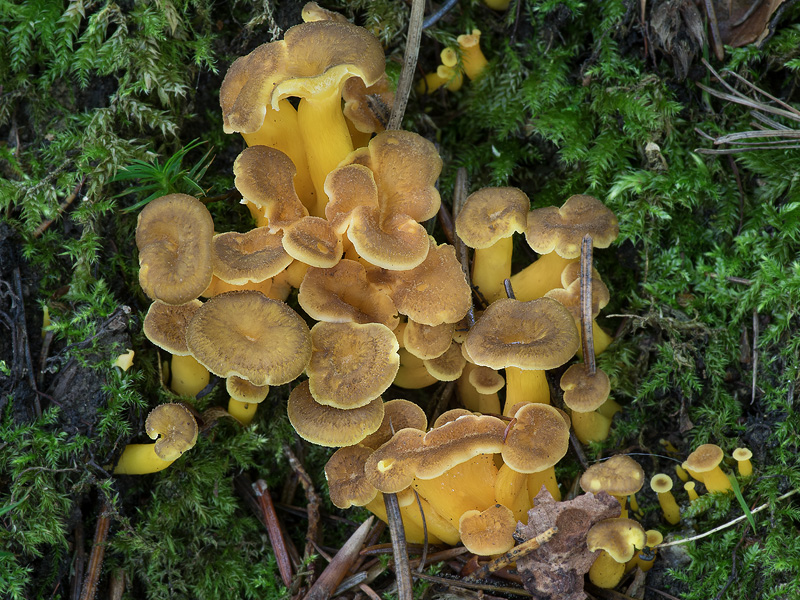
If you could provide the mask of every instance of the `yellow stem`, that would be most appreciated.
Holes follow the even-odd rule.
[[[542,256],[530,265],[511,277],[511,281],[517,300],[522,301],[527,301],[542,297],[550,290],[562,287],[561,275],[565,267],[572,262],[576,262],[577,259],[564,259],[554,252]]]
[[[354,150],[341,105],[341,100],[338,89],[312,99],[301,98],[298,109],[298,122],[305,148],[312,182],[316,191],[316,203],[313,209],[309,209],[310,215],[325,218],[324,208],[328,200],[323,188],[326,177],[345,158]]]
[[[488,248],[475,250],[472,272],[472,283],[486,300],[489,304],[500,298],[506,298],[503,280],[510,277],[513,246],[513,237],[509,236],[501,239]]]
[[[162,459],[156,455],[154,448],[155,444],[151,443],[149,444],[128,444],[125,448],[113,472],[115,474],[146,474],[158,472],[166,468],[174,462]]]
[[[179,356],[173,355],[171,362],[171,380],[170,387],[174,393],[184,396],[189,396],[193,397],[208,385],[210,379],[210,375],[207,369],[202,365],[191,355],[183,356]]]
[[[511,416],[511,410],[517,403],[528,402],[550,404],[550,390],[544,371],[524,370],[514,367],[506,367],[506,402],[503,415]]]
[[[250,425],[255,415],[258,404],[242,402],[233,398],[229,398],[228,409],[228,413],[244,426]]]

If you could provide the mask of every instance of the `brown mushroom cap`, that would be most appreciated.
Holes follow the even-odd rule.
[[[446,352],[436,358],[424,360],[423,363],[427,371],[433,376],[440,381],[455,381],[460,377],[466,364],[466,360],[461,351],[461,345],[454,342],[452,342]]]
[[[548,404],[530,403],[518,409],[515,415],[516,421],[509,431],[502,449],[503,460],[511,469],[519,473],[536,473],[554,466],[567,452],[569,445],[569,426],[565,422],[558,410]]]
[[[660,473],[655,475],[651,478],[650,483],[651,489],[657,493],[665,493],[670,491],[673,487],[673,482],[671,478],[667,475],[663,473]]]
[[[519,189],[511,187],[502,187],[498,188],[483,188],[471,194],[467,199],[455,222],[456,233],[468,247],[479,249],[489,248],[499,240],[525,230],[527,216],[530,206],[529,198]]]
[[[496,370],[482,366],[476,366],[470,370],[469,377],[469,381],[480,394],[492,394],[500,391],[505,386],[505,380]]]
[[[379,269],[369,269],[367,275],[370,280],[386,287],[399,313],[407,316],[418,323],[434,326],[443,323],[456,323],[466,314],[471,305],[471,292],[463,271],[452,246],[445,244],[437,245],[431,237],[429,250],[425,260],[418,267],[405,271],[390,271]]]
[[[306,216],[284,228],[283,246],[287,253],[293,258],[311,266],[322,268],[331,268],[339,262],[343,253],[343,246],[341,238],[337,235],[328,221],[318,217]]]
[[[576,321],[580,321],[580,278],[571,278],[571,272],[577,270],[572,267],[579,267],[579,263],[570,263],[564,270],[562,277],[562,288],[556,288],[546,292],[545,296],[556,300],[568,309]],[[610,293],[597,271],[593,268],[592,287],[592,318],[596,318],[602,308],[606,306],[610,299]],[[565,285],[564,280],[569,280]]]
[[[347,234],[358,254],[371,264],[390,270],[407,270],[418,266],[425,259],[429,249],[427,231],[418,223],[435,216],[440,204],[440,196],[434,185],[441,169],[442,162],[433,144],[417,134],[403,131],[383,131],[371,140],[368,147],[356,150],[336,169],[329,174],[325,183],[325,191],[331,199],[324,212],[339,233],[347,229]]]
[[[379,132],[384,130],[392,109],[395,95],[390,86],[388,77],[384,74],[374,85],[367,87],[360,78],[351,78],[345,83],[342,93],[345,103],[343,111],[345,116],[352,122],[356,130],[365,133]]]
[[[752,459],[753,455],[752,451],[747,448],[741,447],[735,449],[732,454],[732,457],[737,461],[743,461]]]
[[[420,359],[427,360],[433,359],[442,355],[450,348],[455,325],[451,323],[445,323],[435,326],[425,325],[409,320],[403,330],[403,347],[409,352]]]
[[[175,403],[168,403],[157,406],[149,414],[145,423],[145,430],[148,436],[154,440],[158,438],[154,446],[154,451],[159,458],[166,461],[174,461],[195,445],[198,434],[198,428],[197,423],[190,410],[181,404]]]
[[[310,393],[308,381],[304,381],[294,388],[290,394],[287,405],[287,411],[290,422],[300,437],[314,444],[329,447],[339,447],[355,445],[379,428],[384,414],[384,407],[381,397],[376,398],[366,405],[358,408],[345,410],[319,404]]]
[[[336,506],[343,509],[353,506],[364,506],[374,499],[379,491],[367,481],[364,469],[365,463],[374,450],[361,444],[356,445],[340,448],[332,455],[325,467],[325,475],[328,483],[331,502]]]
[[[582,239],[587,234],[592,236],[594,248],[606,248],[615,240],[619,233],[619,226],[616,216],[601,202],[592,196],[576,195],[569,198],[561,208],[546,207],[533,210],[528,215],[525,235],[530,247],[539,254],[545,254],[554,251],[561,257],[570,259],[579,257]]]
[[[564,393],[564,403],[572,410],[578,412],[588,412],[596,410],[608,399],[610,392],[610,381],[607,375],[600,369],[596,369],[595,374],[591,375],[584,363],[575,363],[566,370],[560,381],[560,386]]]
[[[375,488],[384,493],[397,493],[409,487],[413,481],[420,455],[425,434],[422,430],[411,428],[406,428],[397,431],[391,439],[379,447],[367,460],[365,464],[365,471],[367,479]]]
[[[212,276],[211,243],[214,227],[212,217],[201,201],[184,194],[171,194],[156,199],[148,203],[138,216],[136,232],[136,241],[139,252],[139,282],[144,292],[152,299],[175,305],[183,304],[199,297],[209,284]]]
[[[241,192],[244,202],[251,202],[267,218],[269,231],[276,232],[304,217],[307,213],[294,188],[294,180],[297,170],[289,157],[281,151],[262,145],[256,145],[245,149],[235,160],[233,169],[235,177],[234,182],[236,188]]]
[[[432,429],[436,429],[462,416],[473,415],[473,412],[462,408],[456,408],[444,412],[435,420]]]
[[[391,439],[396,431],[407,428],[417,429],[424,432],[427,426],[427,418],[424,411],[417,405],[407,400],[401,399],[396,399],[384,403],[384,416],[379,429],[362,440],[361,445],[376,449]]]
[[[311,336],[305,321],[284,303],[266,298],[262,293],[251,291],[229,292],[213,297],[200,307],[190,322],[187,331],[187,343],[192,355],[212,373],[225,378],[235,375],[247,379],[255,385],[280,385],[292,381],[302,373],[308,363],[311,353]]]
[[[597,493],[601,490],[615,496],[627,496],[640,490],[644,482],[644,471],[638,463],[626,455],[615,455],[604,461],[590,466],[580,479],[580,485],[584,492]]]
[[[645,548],[647,537],[645,530],[638,522],[624,518],[613,518],[601,521],[590,528],[587,535],[586,541],[588,549],[592,552],[599,550],[605,550],[617,563],[625,563],[633,558],[636,548]]]
[[[245,233],[231,232],[214,235],[212,242],[212,263],[214,274],[221,280],[234,285],[240,285],[250,282],[261,282],[280,273],[292,262],[292,257],[284,250],[281,233],[271,233],[268,227],[257,227]]]
[[[344,323],[319,322],[311,329],[312,343],[311,359],[307,368],[311,393],[318,403],[344,409],[355,408],[366,405],[379,396],[390,386],[396,375],[399,367],[398,343],[392,331],[385,326],[377,323],[358,324],[350,322]]]
[[[151,305],[143,322],[143,331],[146,337],[154,344],[174,355],[185,356],[190,354],[186,341],[186,331],[189,322],[196,312],[202,305],[201,301],[195,300],[179,305],[172,305],[156,300]]]
[[[574,319],[564,307],[554,300],[547,298],[542,298],[522,303],[511,299],[501,299],[494,302],[486,309],[469,332],[465,343],[466,351],[475,364],[499,369],[511,366],[523,369],[538,370],[553,369],[566,363],[577,351],[580,343]]]
[[[690,454],[682,465],[683,469],[688,469],[697,473],[704,473],[712,470],[718,466],[724,457],[723,451],[718,445],[712,444],[703,444]]]
[[[329,269],[309,268],[299,288],[298,302],[308,315],[317,320],[333,322],[380,323],[394,330],[399,322],[396,308],[390,297],[368,281],[364,266],[358,262],[342,259],[337,265]]]
[[[469,551],[480,556],[487,556],[505,553],[515,545],[514,534],[517,524],[517,520],[510,509],[501,504],[496,504],[483,511],[471,510],[464,513],[459,520],[459,531],[462,542]]]
[[[263,402],[269,394],[269,386],[257,386],[245,379],[235,376],[231,376],[226,379],[226,390],[231,397],[235,400],[246,403],[257,404]]]
[[[228,70],[220,91],[220,103],[223,114],[223,128],[226,133],[240,132],[249,133],[257,131],[263,123],[268,104],[278,111],[278,101],[287,96],[308,97],[327,88],[332,93],[340,93],[342,84],[351,77],[361,77],[368,86],[374,84],[384,72],[385,66],[383,49],[377,39],[366,30],[347,22],[328,20],[323,20],[296,25],[285,32],[284,40],[263,44],[247,55],[236,60]]]
[[[470,414],[458,418],[428,432],[424,437],[422,454],[417,464],[416,475],[419,479],[433,479],[454,467],[480,454],[496,454],[502,450],[506,423],[500,419],[492,416]]]

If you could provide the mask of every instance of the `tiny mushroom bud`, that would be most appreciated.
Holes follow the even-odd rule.
[[[657,493],[659,502],[666,520],[670,524],[675,525],[680,522],[680,510],[671,491],[673,484],[672,480],[667,474],[659,473],[652,477],[650,481],[650,485],[653,491]]]
[[[751,450],[747,448],[736,448],[733,453],[733,457],[737,462],[739,475],[746,478],[752,474],[752,468],[751,459],[753,455]]]
[[[699,496],[696,490],[696,484],[694,481],[690,481],[684,484],[684,488],[688,495],[690,502],[693,502],[699,498]]]
[[[151,411],[145,422],[145,431],[150,438],[157,441],[153,444],[128,444],[122,454],[114,469],[114,474],[145,474],[157,472],[166,468],[195,445],[198,434],[198,426],[192,413],[183,405],[174,403],[160,405]]]

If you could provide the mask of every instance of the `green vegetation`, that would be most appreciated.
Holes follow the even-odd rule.
[[[234,476],[247,471],[280,490],[290,471],[280,447],[294,438],[282,407],[288,389],[275,389],[250,430],[222,418],[201,436],[197,447],[161,475],[112,479],[105,469],[127,441],[141,441],[144,418],[151,407],[175,397],[159,383],[158,354],[139,331],[148,302],[138,287],[134,232],[137,207],[163,192],[207,193],[215,220],[233,224],[248,219],[236,202],[220,200],[232,187],[231,163],[243,145],[240,139],[223,135],[216,94],[229,62],[299,20],[299,3],[218,3],[196,0],[121,3],[0,0],[0,244],[16,244],[26,262],[6,265],[0,252],[0,278],[9,280],[16,265],[25,284],[29,344],[38,358],[42,307],[48,307],[52,319],[47,382],[73,362],[82,380],[96,380],[87,398],[41,396],[43,415],[25,414],[32,396],[2,383],[14,372],[10,341],[0,343],[0,596],[9,598],[68,597],[76,527],[81,522],[87,550],[103,502],[114,516],[104,573],[122,567],[131,578],[126,593],[129,598],[276,598],[285,596],[262,527],[234,488]],[[439,51],[459,34],[478,26],[490,71],[458,92],[411,98],[404,125],[438,142],[444,161],[441,195],[449,203],[458,167],[466,168],[472,190],[487,185],[515,185],[526,191],[536,207],[560,203],[572,193],[589,193],[604,200],[620,217],[621,237],[611,249],[596,252],[597,265],[613,295],[600,323],[620,337],[599,360],[626,412],[615,420],[610,440],[587,449],[590,459],[617,450],[663,455],[658,439],[666,437],[685,455],[700,443],[717,442],[728,454],[740,444],[753,448],[755,475],[740,483],[741,498],[751,509],[800,486],[796,388],[800,365],[800,149],[773,149],[718,156],[696,152],[711,145],[697,130],[713,135],[753,129],[748,108],[713,98],[694,84],[720,87],[696,60],[688,79],[676,82],[669,58],[659,47],[645,61],[638,2],[523,0],[504,15],[468,0],[423,35],[420,64],[425,71],[436,67]],[[686,546],[693,562],[668,574],[668,592],[685,600],[796,597],[800,594],[800,539],[796,534],[800,514],[796,495],[728,529]],[[776,33],[760,47],[728,48],[718,71],[727,67],[774,95],[797,106],[800,80],[800,3],[785,10]],[[387,61],[400,60],[407,21],[404,3],[387,0],[324,3],[376,31],[387,47]],[[735,496],[703,496],[687,513],[698,534],[744,513]],[[323,497],[325,450],[308,447],[305,464]],[[128,347],[137,351],[133,369],[124,373],[110,365]],[[196,404],[199,412],[227,401],[219,387]],[[332,544],[348,534],[330,527],[325,538]],[[672,469],[672,463],[654,456],[653,468]],[[562,470],[566,482],[579,471],[573,463]],[[305,523],[299,522],[295,543],[302,549]],[[16,237],[3,242],[5,224]]]

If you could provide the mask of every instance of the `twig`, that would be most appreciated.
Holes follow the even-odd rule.
[[[422,28],[425,0],[412,0],[403,66],[398,82],[393,108],[386,129],[391,130],[401,129],[402,122],[412,85],[418,57]]]
[[[724,50],[722,44],[717,20],[713,3],[713,0],[704,0],[707,15],[709,20],[711,32],[712,41],[715,54],[718,60],[722,61],[724,58]]]
[[[501,569],[522,558],[531,552],[537,549],[543,544],[549,541],[558,531],[558,527],[552,527],[540,534],[516,546],[498,558],[484,565],[466,577],[464,581],[473,581],[486,578],[493,573]]]
[[[510,279],[506,278],[503,282],[504,287],[506,294],[509,299],[515,300],[516,298]]]
[[[586,457],[584,453],[580,442],[577,437],[574,433],[574,431],[570,431],[570,441],[573,449],[584,471],[589,468],[589,465]]]
[[[258,479],[252,486],[258,500],[276,560],[281,577],[284,584],[287,588],[291,587],[293,577],[291,564],[275,510],[266,482],[262,479]]]
[[[704,533],[684,539],[674,541],[660,544],[653,548],[661,548],[688,543],[708,536],[732,526],[748,517],[749,516],[745,514],[724,524]],[[795,494],[800,490],[795,489],[776,498],[775,502],[783,500]],[[770,506],[770,502],[767,502],[752,510],[750,514],[754,514],[763,510]]]
[[[454,224],[466,201],[468,189],[467,172],[465,168],[461,167],[457,171],[454,189],[452,209],[452,219]],[[453,245],[467,282],[468,286],[472,289],[468,251],[466,246],[455,231],[455,224],[453,227]],[[471,328],[474,324],[475,320],[474,313],[474,303],[470,302],[470,307],[466,316],[468,327]]]
[[[308,517],[307,542],[304,551],[304,559],[307,560],[314,552],[311,540],[317,542],[319,537],[320,506],[321,502],[319,497],[316,492],[312,481],[297,457],[288,445],[284,444],[283,449],[284,453],[287,457],[290,465],[297,476],[305,492],[308,501],[307,510]]]
[[[41,417],[42,413],[38,390],[35,377],[27,330],[26,319],[21,278],[19,267],[13,269],[14,293],[17,303],[15,324],[17,331],[17,338],[20,342],[26,365],[29,384],[34,393],[33,401],[36,416]]]
[[[466,581],[462,579],[452,579],[424,574],[414,574],[416,578],[451,587],[459,587],[467,589],[489,591],[489,592],[509,594],[527,597],[532,597],[532,594],[525,589],[513,587],[496,586],[488,584],[482,584]]]
[[[73,579],[70,598],[73,600],[78,600],[80,596],[80,592],[82,587],[82,580],[86,558],[84,546],[84,541],[83,520],[79,519],[75,528],[75,557],[73,567]]]
[[[439,9],[430,15],[423,21],[422,26],[423,30],[428,28],[433,25],[455,6],[458,0],[448,0],[442,4]]]
[[[645,589],[646,589],[653,592],[658,594],[668,599],[669,600],[681,600],[675,596],[672,595],[652,587],[648,586],[647,585]]]
[[[111,522],[110,507],[105,501],[102,505],[101,511],[97,521],[92,550],[90,554],[85,578],[80,598],[80,600],[94,600],[96,594],[106,547],[106,542]]]
[[[353,563],[357,558],[374,520],[372,515],[357,529],[339,551],[305,595],[304,600],[327,600],[336,589]]]
[[[753,310],[753,331],[752,354],[752,372],[751,395],[751,405],[755,402],[757,378],[758,358],[757,348],[759,332],[759,322],[757,310]]]
[[[418,572],[422,572],[426,563],[429,543],[428,536],[427,523],[419,495],[416,490],[413,490],[415,499],[421,516],[423,532],[423,548],[421,557],[419,560],[420,564],[419,565]]]
[[[413,596],[411,574],[406,545],[405,536],[399,505],[396,494],[385,493],[384,500],[393,549],[398,595],[398,600],[412,600]]]
[[[591,235],[587,234],[582,241],[580,260],[580,307],[583,353],[583,360],[589,375],[593,377],[596,373],[596,359],[594,351],[594,346],[592,324],[593,313],[592,306],[592,276],[593,254],[593,244]]]
[[[70,194],[59,206],[55,217],[42,222],[34,231],[32,235],[34,239],[39,237],[54,223],[55,219],[62,215],[67,208],[72,204],[78,195],[87,177],[84,175]]]

